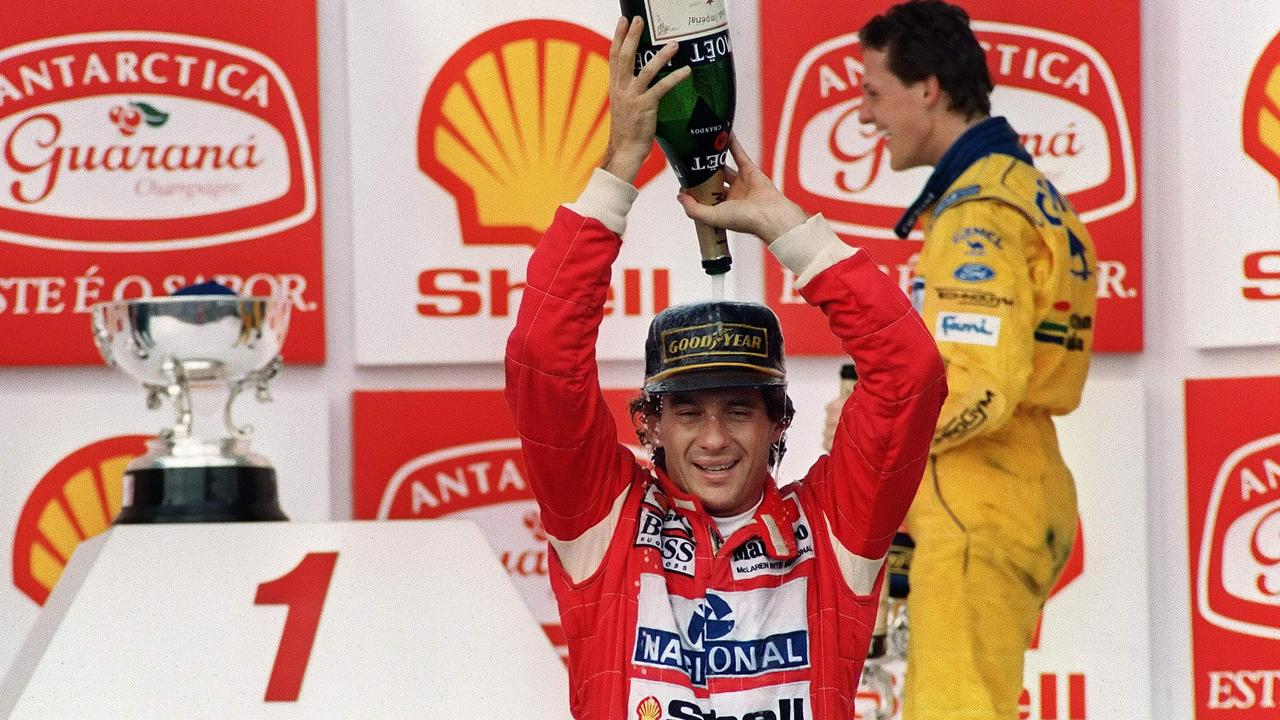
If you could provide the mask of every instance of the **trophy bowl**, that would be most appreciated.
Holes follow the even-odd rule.
[[[116,523],[286,520],[278,504],[274,470],[267,460],[248,449],[253,427],[237,425],[231,418],[232,405],[243,390],[253,388],[258,401],[270,401],[269,384],[282,367],[280,353],[288,327],[291,304],[283,298],[193,294],[99,303],[91,308],[94,339],[107,365],[121,370],[145,387],[148,407],[155,410],[167,402],[172,403],[176,421],[148,444],[149,452],[131,462],[125,471],[122,508]],[[208,422],[198,434],[193,426],[214,399],[221,403],[223,432],[211,435]]]
[[[189,295],[100,303],[92,307],[94,334],[99,350],[108,364],[117,367],[145,385],[164,386],[173,381],[165,362],[180,362],[190,384],[222,383],[248,376],[268,365],[280,352],[288,327],[290,305],[286,300],[263,297],[241,297],[229,295]]]

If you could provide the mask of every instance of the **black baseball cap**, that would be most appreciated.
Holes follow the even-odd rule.
[[[649,394],[727,387],[786,386],[786,380],[782,334],[777,317],[768,307],[755,303],[728,301],[706,301],[672,306],[662,311],[652,320],[646,341],[644,393]]]

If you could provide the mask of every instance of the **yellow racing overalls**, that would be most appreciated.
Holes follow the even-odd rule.
[[[1071,550],[1078,524],[1074,481],[1060,454],[1052,416],[1071,412],[1079,404],[1091,354],[1097,289],[1096,256],[1089,234],[1065,198],[1033,166],[1008,154],[989,154],[970,164],[920,216],[925,236],[912,295],[945,360],[950,391],[940,416],[929,463],[906,523],[916,545],[910,571],[910,630],[904,711],[905,720],[1016,720],[1025,659],[1045,601]]]

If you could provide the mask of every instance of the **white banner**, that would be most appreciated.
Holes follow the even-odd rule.
[[[620,7],[597,0],[478,0],[453,13],[420,2],[347,3],[348,84],[350,88],[357,363],[364,364],[494,362],[503,356],[506,337],[513,325],[530,253],[559,204],[575,198],[602,157],[607,137],[607,52]],[[636,359],[650,318],[667,305],[707,298],[712,286],[700,267],[693,227],[675,201],[678,185],[660,154],[654,154],[636,182],[643,189],[631,216],[626,242],[614,267],[612,303],[601,333],[600,354],[603,359]]]
[[[172,410],[147,411],[141,387],[135,392],[55,394],[18,393],[0,396],[0,414],[9,430],[0,439],[0,528],[3,551],[0,555],[0,671],[9,667],[39,612],[41,605],[77,543],[104,531],[120,502],[120,478],[127,461],[143,450],[141,436],[152,436],[173,422]],[[331,517],[327,398],[320,393],[276,391],[274,403],[258,404],[249,397],[241,398],[235,407],[235,422],[255,426],[252,449],[269,460],[276,469],[281,508],[291,520],[327,520]],[[214,433],[214,429],[198,423],[194,431]]]
[[[1188,345],[1195,347],[1249,346],[1280,343],[1280,325],[1275,322],[1280,306],[1280,86],[1275,77],[1280,68],[1280,15],[1262,11],[1265,4],[1249,0],[1227,0],[1215,4],[1177,3],[1176,10],[1182,35],[1172,54],[1177,58],[1181,140],[1171,171],[1181,176],[1186,287],[1184,313]],[[1202,91],[1213,88],[1209,98]]]

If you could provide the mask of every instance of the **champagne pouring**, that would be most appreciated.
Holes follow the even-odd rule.
[[[645,24],[644,34],[636,55],[636,72],[666,44],[678,41],[680,50],[657,77],[662,77],[679,68],[689,66],[692,74],[661,99],[658,109],[657,140],[684,189],[702,204],[716,204],[723,198],[725,183],[723,167],[727,154],[735,107],[735,84],[731,45],[724,0],[621,0],[622,13],[628,18],[641,17]],[[725,230],[694,222],[704,270],[713,279],[713,298],[723,298],[724,275],[731,269],[732,262]]]

